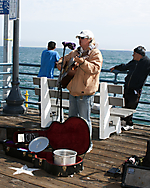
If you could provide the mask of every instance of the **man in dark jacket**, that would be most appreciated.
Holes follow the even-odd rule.
[[[124,92],[125,104],[125,108],[136,109],[137,106],[141,95],[142,88],[145,82],[147,77],[150,72],[150,60],[145,54],[145,48],[141,46],[138,46],[138,47],[134,49],[133,56],[133,60],[126,64],[121,64],[110,69],[112,71],[115,69],[120,71],[124,71],[128,70],[127,76],[125,78]],[[123,119],[126,123],[126,127],[128,126],[128,129],[133,129],[132,115]],[[126,128],[124,129],[126,130]]]

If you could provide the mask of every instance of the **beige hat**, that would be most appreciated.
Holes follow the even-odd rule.
[[[80,32],[81,33],[77,35],[76,38],[82,37],[89,38],[93,39],[94,38],[94,34],[89,30],[83,30]]]

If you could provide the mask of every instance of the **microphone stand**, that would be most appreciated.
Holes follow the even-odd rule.
[[[61,68],[59,77],[60,79],[58,83],[58,92],[60,89],[60,123],[62,123],[62,86],[61,82],[63,73],[62,74],[63,69],[64,59],[66,47],[68,46],[69,49],[74,50],[76,46],[76,44],[75,43],[67,42],[63,42],[62,44],[64,45],[63,54]]]
[[[59,84],[60,96],[60,123],[62,123],[62,85],[60,80]],[[61,66],[60,77],[61,78],[63,66],[65,53],[66,47],[66,45],[64,45],[63,54],[62,62]]]

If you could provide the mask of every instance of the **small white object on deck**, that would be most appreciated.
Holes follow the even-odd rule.
[[[10,167],[9,168],[17,171],[12,174],[14,175],[23,173],[33,176],[35,175],[31,172],[38,170],[41,170],[39,169],[35,168],[37,169],[33,168],[28,168],[27,165],[24,165],[24,166],[20,168]]]

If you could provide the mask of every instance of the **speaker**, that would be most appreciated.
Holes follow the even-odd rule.
[[[123,171],[122,182],[121,186],[123,187],[138,188],[150,188],[150,168],[142,166],[137,166],[130,164],[125,164]]]

